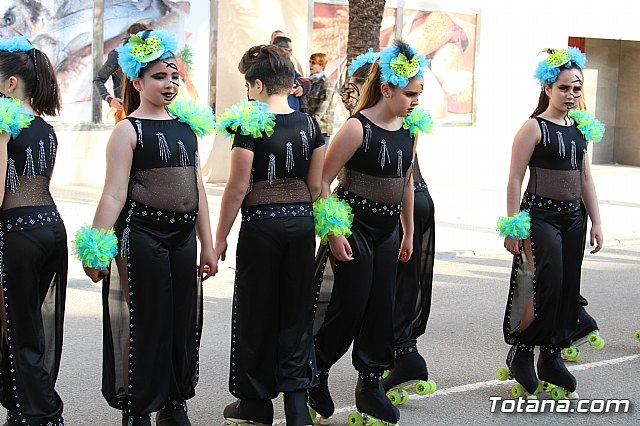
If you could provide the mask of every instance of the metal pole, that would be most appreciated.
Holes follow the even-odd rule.
[[[93,0],[93,29],[92,52],[93,76],[96,76],[104,61],[104,0]],[[102,100],[98,94],[97,90],[92,86],[92,123],[100,123],[102,120]]]

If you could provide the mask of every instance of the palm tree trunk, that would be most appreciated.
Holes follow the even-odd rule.
[[[347,47],[347,63],[350,63],[353,58],[372,47],[376,52],[379,48],[380,31],[384,10],[385,0],[349,0],[349,27]]]

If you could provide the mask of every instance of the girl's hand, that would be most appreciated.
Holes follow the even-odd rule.
[[[207,249],[201,251],[199,267],[199,273],[202,277],[202,281],[204,281],[210,277],[215,275],[218,271],[218,258],[214,249]]]
[[[329,236],[328,239],[331,252],[336,259],[340,261],[349,261],[353,260],[352,250],[348,241],[346,237],[342,236]]]
[[[522,240],[518,240],[510,238],[509,239],[508,237],[504,239],[504,246],[508,252],[509,252],[515,256],[519,254],[522,247]]]
[[[595,248],[589,253],[594,254],[598,252],[602,249],[603,245],[603,234],[600,225],[594,225],[592,224],[590,232],[590,244],[593,248],[595,242]]]
[[[408,262],[412,256],[413,248],[413,238],[407,238],[403,237],[399,250],[398,255],[398,259],[403,262]]]
[[[217,253],[217,259],[222,260],[220,261],[225,261],[226,257],[226,251],[228,247],[227,240],[222,240],[224,241],[216,241],[215,246],[215,253]]]
[[[92,282],[96,283],[102,280],[103,278],[109,274],[109,270],[107,269],[100,269],[96,268],[84,267],[85,274],[92,280]]]

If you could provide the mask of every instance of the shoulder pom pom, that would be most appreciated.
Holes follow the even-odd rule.
[[[587,141],[600,142],[604,134],[605,128],[604,124],[595,118],[595,116],[584,110],[572,109],[568,115],[575,120],[577,126]]]
[[[531,219],[528,211],[523,210],[513,216],[501,217],[497,220],[496,228],[499,232],[499,235],[504,238],[508,237],[510,238],[519,240],[528,238],[530,235],[530,229]]]
[[[18,136],[22,129],[27,128],[35,117],[26,111],[21,101],[13,98],[0,98],[0,132],[4,133],[5,132],[10,134],[14,138]]]
[[[218,118],[216,129],[219,134],[232,135],[238,133],[260,139],[263,135],[270,136],[274,133],[275,119],[275,114],[269,111],[269,107],[266,103],[255,101],[242,101],[241,103],[233,105],[225,110]]]
[[[403,128],[409,130],[411,137],[415,137],[419,131],[427,134],[431,133],[433,126],[433,121],[431,117],[429,112],[419,107],[415,107],[409,115],[403,119]]]
[[[332,235],[337,236],[343,235],[347,237],[351,235],[351,227],[353,220],[353,216],[351,207],[346,201],[339,199],[336,195],[332,195],[327,198],[318,198],[313,204],[313,210],[315,229],[316,234],[320,237],[322,244],[326,244],[328,236]]]
[[[80,260],[85,267],[105,269],[110,265],[111,261],[117,253],[118,241],[113,229],[107,230],[93,228],[89,226],[84,226],[75,234],[75,239],[72,244],[75,257]]]
[[[216,127],[215,116],[212,110],[209,106],[200,105],[194,99],[179,99],[168,105],[168,111],[177,117],[179,121],[183,122],[189,125],[197,136],[201,137],[213,133]]]

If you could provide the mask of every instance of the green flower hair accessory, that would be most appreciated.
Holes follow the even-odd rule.
[[[318,198],[313,204],[313,212],[316,235],[320,237],[322,244],[326,244],[329,235],[347,237],[351,235],[351,228],[354,216],[351,207],[347,201],[339,199],[336,195],[331,195],[327,198]]]
[[[530,231],[531,221],[529,211],[523,210],[513,216],[501,217],[500,216],[495,228],[499,231],[499,235],[504,238],[509,238],[519,240],[528,238],[530,235]]]
[[[177,117],[179,121],[183,122],[189,125],[197,136],[201,137],[212,133],[216,130],[215,116],[212,110],[209,106],[202,106],[192,99],[188,98],[186,99],[179,99],[170,104],[167,108],[170,113]]]
[[[34,118],[34,115],[28,113],[25,109],[22,101],[14,98],[0,98],[0,133],[9,133],[13,139],[15,138],[20,134],[21,130],[28,127]]]
[[[433,121],[431,117],[429,112],[419,107],[415,107],[412,111],[407,117],[403,118],[403,128],[409,130],[411,137],[415,137],[419,131],[420,132],[427,134],[431,133],[433,126]]]
[[[269,111],[269,106],[265,103],[257,101],[243,101],[238,104],[233,105],[225,110],[219,117],[216,126],[217,132],[229,136],[237,133],[250,136],[253,138],[259,138],[265,135],[268,137],[274,133],[275,119],[275,114]]]
[[[595,116],[584,110],[574,109],[567,114],[576,121],[577,126],[587,141],[598,142],[604,137],[605,125],[595,118]]]
[[[107,230],[94,228],[90,226],[83,226],[78,230],[72,243],[75,257],[80,260],[85,267],[103,269],[108,268],[117,253],[118,241],[113,229]]]
[[[569,53],[566,49],[557,49],[548,55],[546,59],[546,64],[551,67],[559,67],[567,63],[571,60]]]
[[[409,61],[403,53],[399,53],[395,58],[392,58],[389,65],[392,71],[396,74],[403,77],[410,78],[416,75],[419,71],[420,63],[418,56],[415,56]]]
[[[131,80],[139,76],[141,68],[145,67],[149,63],[158,59],[165,59],[177,53],[177,40],[175,35],[167,31],[161,30],[145,30],[130,36],[124,44],[116,48],[118,55],[118,63],[126,76]]]

